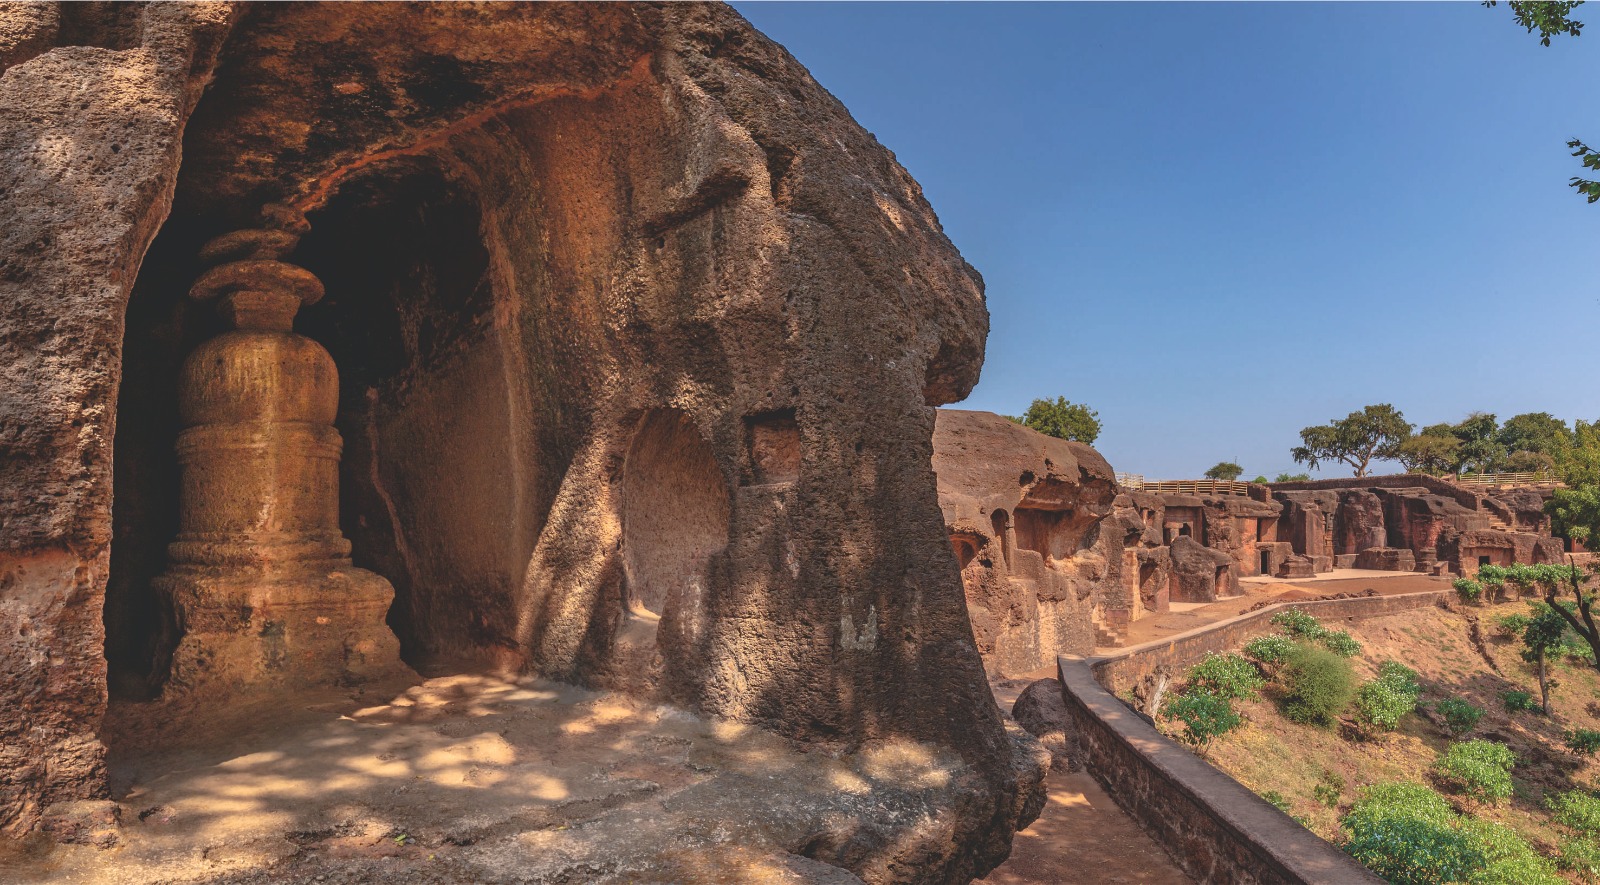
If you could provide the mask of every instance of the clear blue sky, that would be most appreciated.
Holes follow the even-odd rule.
[[[1565,185],[1581,168],[1564,147],[1570,137],[1600,143],[1600,2],[1577,9],[1593,33],[1543,46],[1512,22],[1509,8],[1466,3],[808,4],[736,2],[753,25],[787,47],[920,181],[952,240],[985,277],[992,327],[981,382],[962,407],[1018,414],[1034,397],[1064,396],[1097,408],[1105,428],[1097,446],[1117,469],[1162,478],[1194,477],[1219,460],[1237,460],[1250,476],[1298,469],[1288,455],[1301,429],[1376,402],[1391,402],[1417,425],[1458,420],[1473,409],[1600,419],[1600,204],[1588,205]]]

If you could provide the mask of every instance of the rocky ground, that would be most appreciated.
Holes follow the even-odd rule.
[[[960,765],[912,744],[890,744],[848,758],[800,751],[766,732],[554,683],[451,676],[427,681],[392,700],[339,716],[321,709],[264,711],[254,731],[226,746],[175,736],[169,750],[115,764],[122,827],[104,826],[107,802],[54,825],[84,843],[2,859],[5,882],[138,883],[229,882],[851,883],[861,881],[842,869],[800,855],[848,852],[851,845],[913,844],[939,832],[938,810],[959,799]]]

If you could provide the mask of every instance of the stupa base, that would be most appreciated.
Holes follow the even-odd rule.
[[[173,651],[166,694],[251,693],[264,688],[351,685],[413,675],[400,659],[398,641],[384,621],[394,595],[393,587],[381,576],[346,563],[299,564],[260,571],[190,567],[170,571],[156,580],[157,590],[171,603],[180,638]]]

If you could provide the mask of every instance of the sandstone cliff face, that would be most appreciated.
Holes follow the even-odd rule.
[[[97,727],[106,705],[102,612],[111,538],[111,454],[124,315],[142,257],[168,210],[178,168],[181,132],[200,94],[232,15],[226,4],[167,4],[119,9],[93,4],[31,3],[0,6],[0,214],[0,386],[0,834],[19,834],[32,826],[45,805],[103,794],[105,781]]]
[[[179,296],[195,276],[197,246],[217,234],[261,223],[268,202],[306,213],[312,224],[291,259],[321,275],[329,295],[296,321],[340,366],[343,521],[358,562],[396,585],[390,621],[411,664],[428,671],[497,664],[667,700],[768,727],[795,739],[853,745],[893,735],[954,749],[971,767],[964,806],[942,825],[944,848],[911,864],[934,881],[958,880],[998,861],[1023,806],[1007,740],[986,685],[930,470],[935,405],[962,397],[977,379],[987,327],[980,280],[947,240],[913,179],[793,59],[725,7],[705,5],[149,5],[114,9],[100,22],[54,7],[6,7],[0,26],[4,230],[0,235],[0,514],[0,671],[5,677],[0,823],[26,830],[44,802],[103,792],[95,733],[106,699],[106,656],[131,698],[161,687],[150,584],[175,521],[169,391],[182,356],[215,329]],[[850,859],[863,878],[888,881],[922,842]],[[1091,507],[1110,507],[1109,468],[1084,456],[1099,493]],[[1044,595],[1071,605],[1084,591],[1067,581]],[[1037,508],[1048,523],[1070,507],[1055,496]]]
[[[1097,622],[1123,587],[1125,538],[1139,529],[1112,518],[1117,491],[1111,466],[1089,446],[1047,437],[993,413],[944,409],[938,411],[934,440],[934,464],[947,530],[959,561],[978,646],[991,673],[1012,678],[1051,665],[1059,654],[1087,654],[1094,648]],[[1115,607],[1127,613],[1130,605],[1125,600]]]

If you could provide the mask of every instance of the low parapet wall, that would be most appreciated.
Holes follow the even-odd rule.
[[[1324,620],[1358,620],[1440,605],[1454,596],[1454,590],[1443,588],[1439,590],[1394,595],[1286,602],[1268,606],[1165,639],[1130,647],[1115,654],[1090,658],[1088,662],[1100,684],[1112,693],[1119,693],[1132,688],[1160,670],[1175,675],[1201,660],[1210,652],[1223,652],[1241,644],[1253,636],[1270,630],[1272,616],[1286,609],[1298,609]]]
[[[1274,491],[1315,491],[1384,488],[1423,488],[1431,493],[1453,498],[1464,507],[1473,510],[1481,510],[1480,500],[1481,494],[1426,474],[1402,474],[1357,478],[1344,478],[1287,483],[1271,483],[1270,488]]]
[[[1158,733],[1155,728],[1112,695],[1097,681],[1088,660],[1062,657],[1058,664],[1071,729],[1088,770],[1115,800],[1168,850],[1182,867],[1199,882],[1258,883],[1313,883],[1331,885],[1379,883],[1383,880],[1226,775]]]

